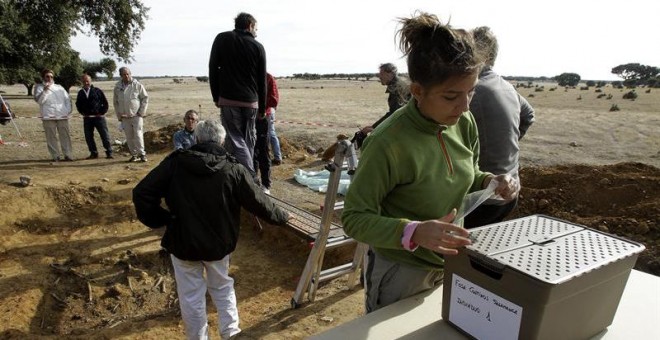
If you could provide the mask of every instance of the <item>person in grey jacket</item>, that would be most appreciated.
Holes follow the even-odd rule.
[[[226,133],[220,123],[213,121],[200,121],[195,129],[196,144],[186,150],[180,149],[170,154],[133,189],[133,201],[138,219],[150,228],[167,227],[160,245],[170,253],[174,270],[181,313],[188,339],[208,339],[208,329],[206,302],[207,289],[218,311],[220,337],[227,340],[241,332],[233,279],[229,275],[229,263],[231,254],[236,248],[240,230],[240,217],[242,208],[275,225],[285,225],[289,218],[288,213],[275,205],[253,180],[249,171],[222,147]],[[160,204],[164,197],[167,209]]]
[[[479,79],[470,106],[470,110],[475,118],[478,128],[480,147],[479,165],[481,170],[497,174],[509,174],[519,180],[518,172],[519,164],[519,141],[525,134],[534,121],[535,115],[533,107],[516,90],[510,83],[492,70],[498,53],[498,44],[496,38],[489,28],[484,26],[475,28],[472,33],[479,49],[483,51],[487,57],[486,65],[479,75]],[[467,229],[502,221],[517,205],[517,199],[503,205],[497,200],[488,200],[465,217],[464,224]]]
[[[138,81],[132,78],[131,71],[126,67],[122,67],[118,70],[122,79],[116,83],[114,90],[113,105],[118,119],[121,123],[126,136],[127,145],[131,154],[130,162],[146,162],[147,160],[143,137],[143,117],[145,116],[148,104],[148,95],[144,86]]]

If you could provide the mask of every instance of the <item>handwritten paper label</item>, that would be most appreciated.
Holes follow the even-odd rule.
[[[452,274],[449,319],[453,323],[477,339],[517,339],[519,332],[522,318],[523,308],[463,278],[456,274]]]

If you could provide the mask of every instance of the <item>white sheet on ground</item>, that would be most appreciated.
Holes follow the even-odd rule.
[[[305,171],[300,169],[296,169],[294,175],[295,180],[299,183],[306,186],[315,191],[318,191],[324,193],[327,191],[330,174],[329,170],[315,171]],[[342,171],[337,192],[342,195],[345,195],[350,183],[350,176],[344,171]]]

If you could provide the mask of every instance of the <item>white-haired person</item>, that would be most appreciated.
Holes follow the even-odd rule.
[[[240,229],[241,207],[274,225],[285,225],[289,214],[275,205],[254,181],[251,173],[223,148],[226,132],[219,122],[212,121],[199,121],[194,132],[197,143],[187,150],[179,149],[170,154],[133,189],[133,199],[138,219],[150,228],[167,227],[160,245],[170,253],[174,269],[181,312],[185,325],[187,339],[208,339],[208,326],[205,295],[208,290],[218,312],[220,337],[226,340],[241,332],[233,279],[228,274],[230,256],[236,247]],[[164,197],[167,209],[159,204]]]

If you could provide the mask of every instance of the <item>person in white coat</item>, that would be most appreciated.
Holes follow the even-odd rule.
[[[49,69],[44,69],[41,73],[42,83],[35,86],[34,95],[34,99],[40,106],[40,114],[45,132],[48,150],[53,161],[73,161],[69,122],[72,111],[72,105],[70,97],[67,91],[61,86],[54,83],[54,72]],[[58,135],[63,159],[58,146]]]

